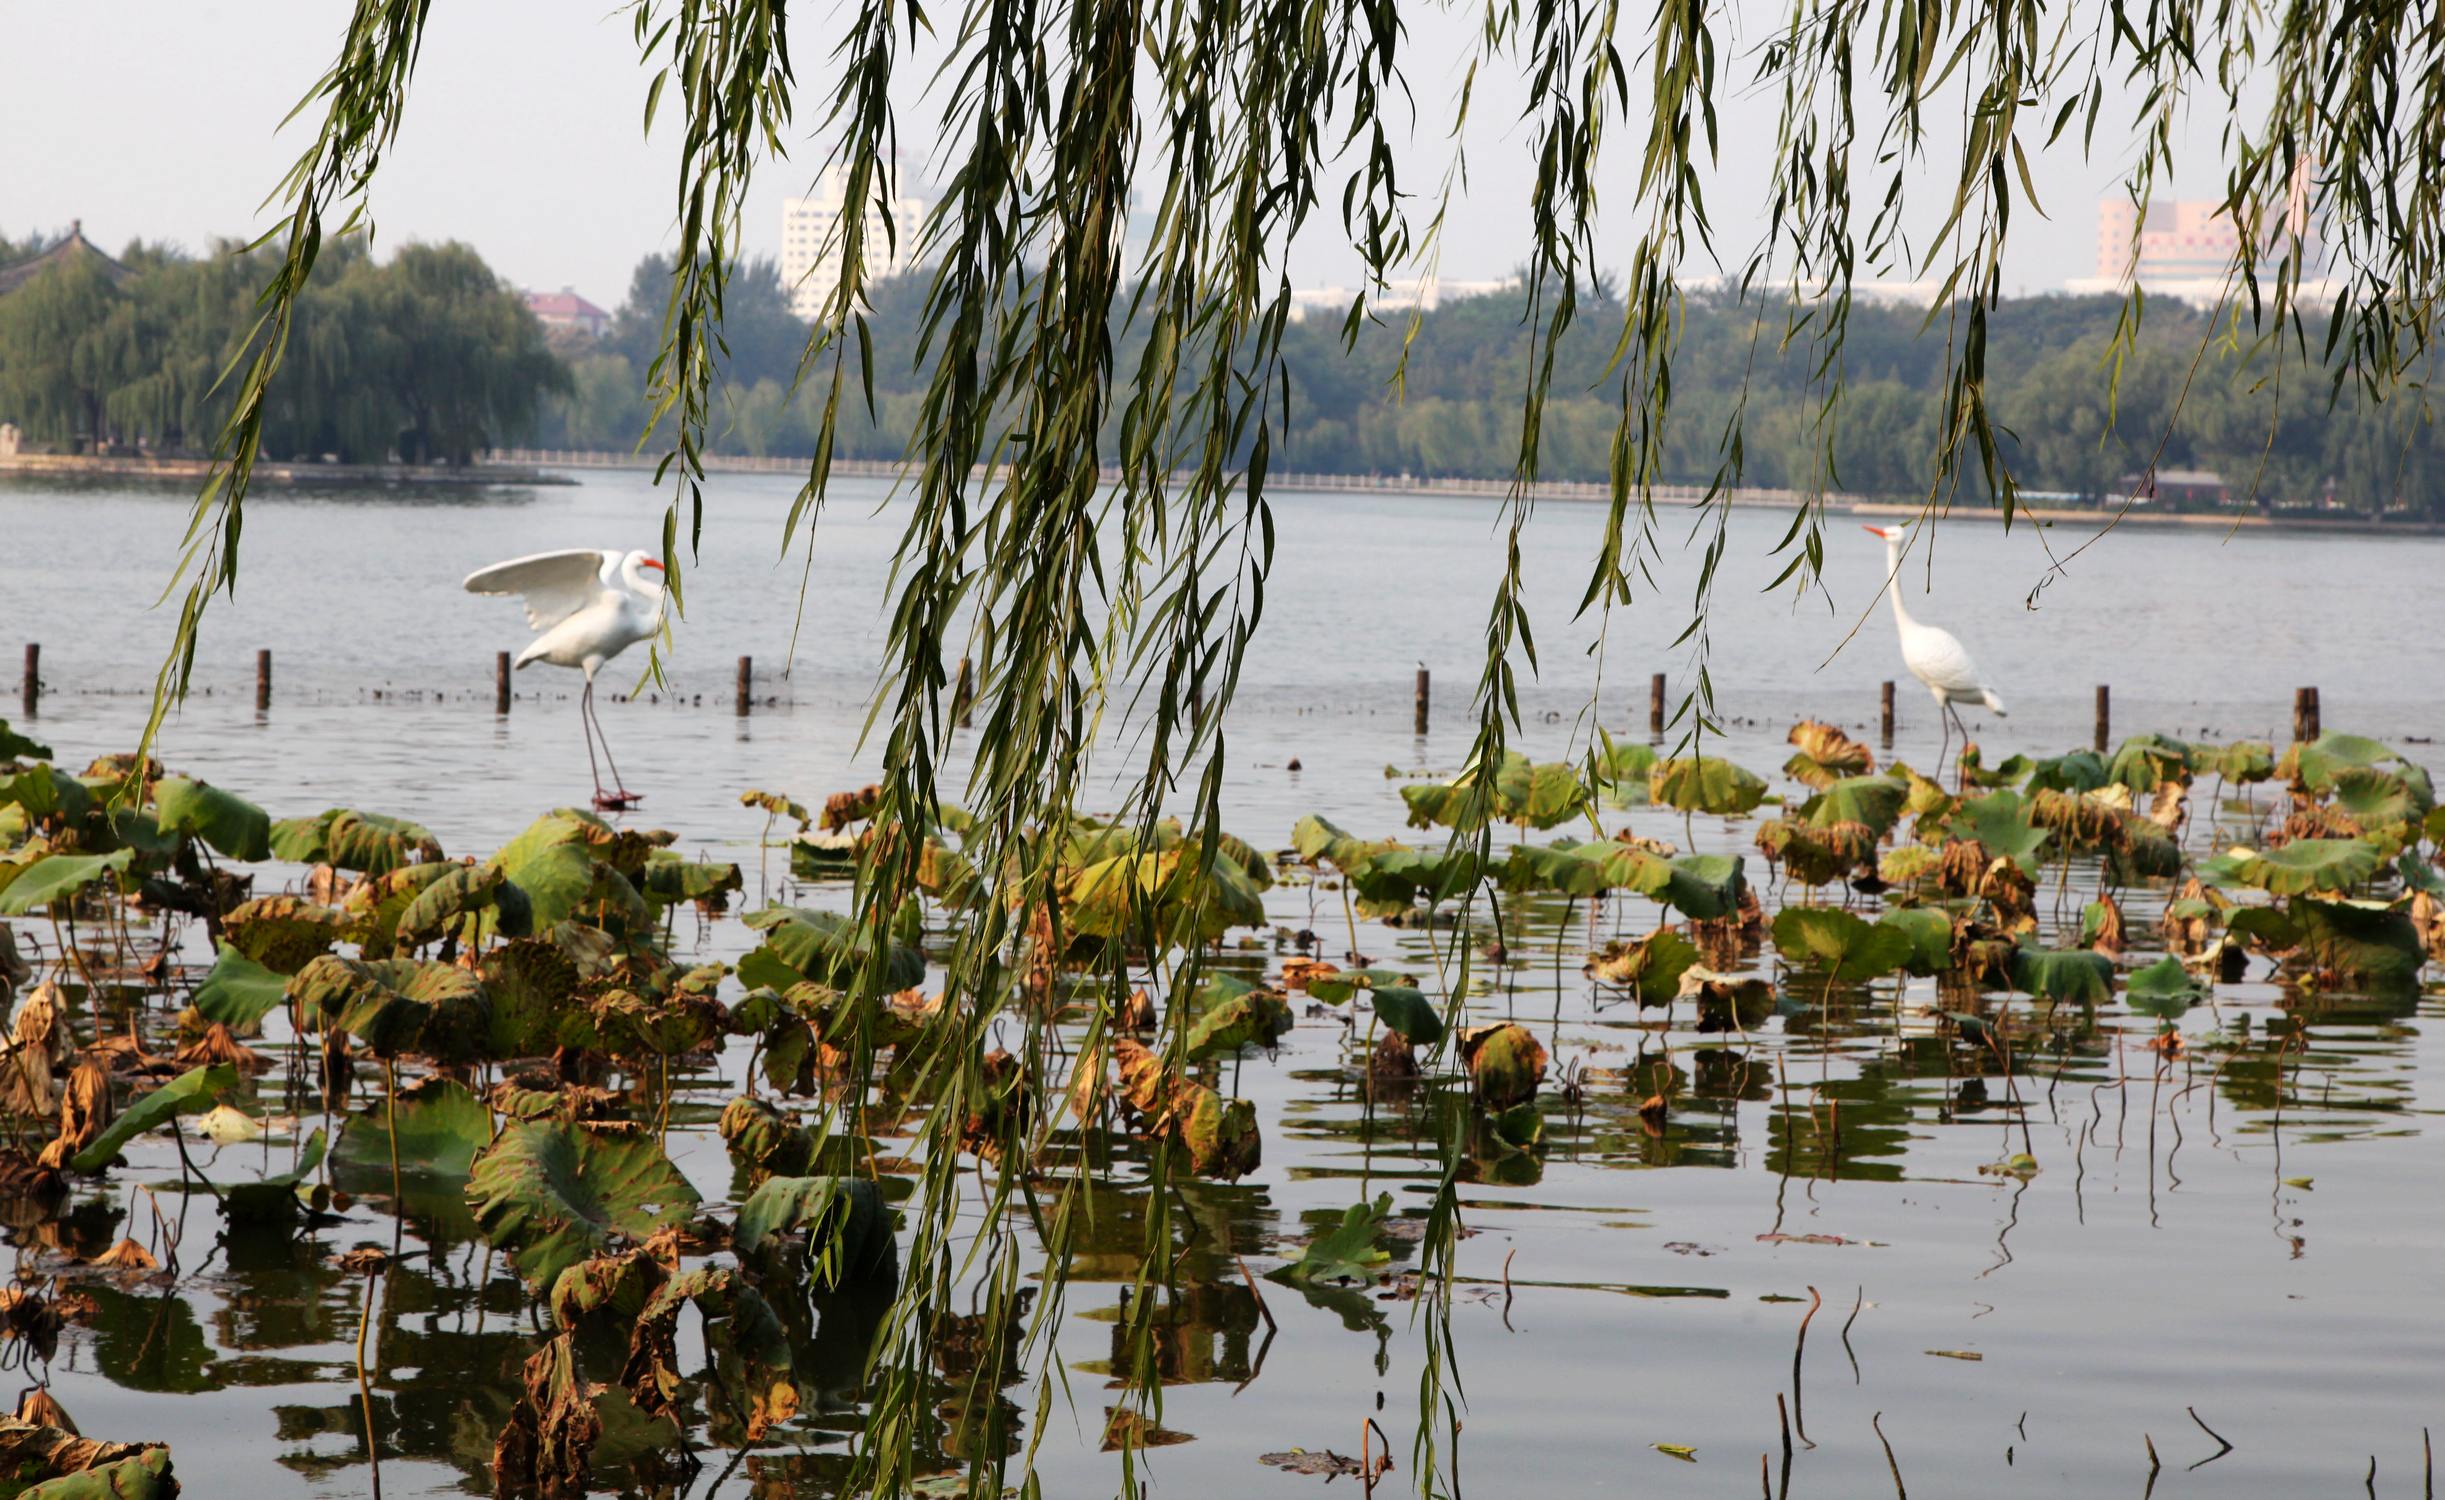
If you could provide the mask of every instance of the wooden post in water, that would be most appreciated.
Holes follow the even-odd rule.
[[[1652,736],[1660,737],[1664,731],[1666,719],[1667,675],[1661,672],[1652,674],[1650,686],[1650,730]]]
[[[496,662],[494,704],[496,716],[505,716],[510,712],[512,701],[512,681],[513,665],[511,653],[505,650],[496,653]]]
[[[267,711],[270,705],[272,692],[272,651],[268,648],[258,649],[256,664],[255,708],[259,712]]]
[[[973,677],[971,657],[963,656],[959,662],[951,709],[956,725],[961,728],[970,727],[973,701]]]
[[[2296,688],[2293,721],[2293,738],[2295,742],[2308,742],[2320,737],[2320,710],[2319,689],[2313,686]]]
[[[752,656],[742,655],[738,660],[735,699],[735,714],[741,718],[750,715],[752,703]]]
[[[1414,714],[1413,731],[1415,735],[1422,737],[1428,733],[1430,710],[1430,672],[1422,665],[1416,670],[1414,690]]]
[[[2095,687],[2094,748],[2100,755],[2106,751],[2110,742],[2110,685],[2100,684]]]
[[[1880,737],[1882,745],[1889,748],[1893,742],[1895,731],[1895,683],[1887,679],[1880,684]]]
[[[40,644],[30,642],[25,645],[22,687],[22,696],[25,715],[31,719],[37,712],[37,704],[40,693]]]

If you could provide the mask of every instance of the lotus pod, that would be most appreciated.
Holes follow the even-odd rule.
[[[1545,1075],[1548,1059],[1546,1050],[1526,1028],[1509,1022],[1461,1031],[1459,1039],[1463,1059],[1473,1077],[1478,1095],[1488,1108],[1501,1112],[1534,1098]]]
[[[787,1176],[802,1175],[812,1168],[816,1143],[811,1133],[776,1107],[759,1099],[741,1097],[733,1099],[722,1111],[718,1129],[734,1161],[753,1172]]]

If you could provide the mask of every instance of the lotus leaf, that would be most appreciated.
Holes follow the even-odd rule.
[[[617,866],[622,857],[632,857],[641,868],[653,845],[632,834],[623,837],[589,814],[563,808],[537,820],[498,851],[488,863],[527,897],[531,930],[540,930],[566,920],[581,920],[611,931],[647,927],[652,916],[635,886]]]
[[[474,1161],[466,1197],[488,1239],[509,1251],[519,1270],[535,1286],[550,1287],[566,1267],[611,1247],[621,1238],[642,1239],[659,1229],[683,1221],[699,1202],[696,1192],[649,1137],[601,1133],[567,1122],[522,1121],[510,1124]]]
[[[90,790],[76,779],[48,765],[38,764],[0,778],[0,807],[20,808],[29,827],[60,829],[90,822],[98,806]]]
[[[2302,939],[2299,925],[2284,911],[2271,907],[2241,907],[2232,911],[2227,921],[2227,932],[2234,940],[2253,943],[2269,951],[2280,952],[2296,947]]]
[[[1799,817],[1811,828],[1824,829],[1843,824],[1862,824],[1879,837],[1891,831],[1898,821],[1909,791],[1905,784],[1888,776],[1856,776],[1820,783],[1820,790],[1802,805]]]
[[[316,905],[300,896],[278,895],[251,899],[229,912],[222,924],[227,945],[276,972],[293,975],[351,933],[351,921],[338,909]]]
[[[1737,911],[1746,886],[1744,860],[1738,855],[1683,855],[1668,861],[1668,873],[1659,899],[1687,917],[1703,921],[1718,919]]]
[[[845,916],[793,907],[772,907],[744,916],[745,924],[765,934],[763,945],[742,958],[737,968],[741,980],[750,985],[768,985],[779,991],[804,980],[846,989],[854,985],[874,948],[872,941]],[[926,964],[919,950],[889,944],[881,963],[880,989],[905,989],[923,982]]]
[[[2302,898],[2290,903],[2290,914],[2299,929],[2298,956],[2319,972],[2380,989],[2415,987],[2425,957],[2417,929],[2403,910],[2384,904]]]
[[[500,944],[484,955],[478,971],[491,1002],[488,1051],[493,1058],[502,1059],[542,1055],[559,1044],[562,1024],[580,983],[579,967],[558,945],[545,939],[521,938]]]
[[[460,928],[478,913],[497,906],[507,880],[500,869],[488,866],[455,865],[438,867],[445,873],[425,884],[398,916],[394,940],[398,947],[414,948],[441,937],[445,932]],[[531,909],[511,920],[506,912],[494,925],[496,930],[511,936],[524,936],[530,931]]]
[[[813,1134],[779,1108],[764,1101],[742,1096],[726,1105],[719,1119],[719,1131],[734,1162],[754,1173],[793,1176],[806,1172],[814,1162],[818,1142]]]
[[[2330,791],[2339,772],[2352,768],[2369,768],[2401,760],[2388,746],[2361,736],[2329,732],[2312,741],[2291,746],[2276,766],[2276,773],[2316,793]]]
[[[2106,874],[2110,883],[2127,884],[2150,879],[2170,880],[2182,874],[2182,848],[2169,831],[2148,818],[2134,813],[2122,816],[2119,838],[2106,845]]]
[[[2208,996],[2211,988],[2194,977],[2177,957],[2167,956],[2134,971],[2127,977],[2126,1001],[2134,1011],[2170,1021],[2176,1019],[2190,1007]]]
[[[1569,841],[1543,846],[1523,844],[1512,846],[1498,877],[1504,888],[1515,891],[1549,891],[1581,899],[1610,890],[1625,889],[1651,895],[1663,889],[1671,876],[1665,862],[1650,852],[1616,840]]]
[[[6,719],[0,719],[0,761],[50,760],[54,754],[51,748],[13,730]]]
[[[108,854],[43,854],[22,867],[0,887],[0,915],[22,916],[46,910],[61,902],[73,900],[89,886],[106,876],[124,876],[134,857],[134,850],[124,849]]]
[[[1600,729],[1598,744],[1591,758],[1591,775],[1601,799],[1610,807],[1627,807],[1646,803],[1652,769],[1659,757],[1653,746],[1638,742],[1618,742]]]
[[[1307,983],[1306,992],[1314,999],[1331,1004],[1340,1004],[1352,998],[1357,991],[1384,986],[1415,986],[1415,975],[1379,967],[1340,970],[1330,975],[1314,975]]]
[[[2094,751],[2082,749],[2038,761],[2032,766],[2026,788],[2029,792],[2052,791],[2074,796],[2095,790],[2107,784],[2110,779],[2106,762]]]
[[[2022,945],[2014,950],[2009,968],[2012,987],[2039,999],[2090,1004],[2111,1000],[2115,968],[2110,958],[2085,950],[2057,950]]]
[[[1077,869],[1067,877],[1064,900],[1069,929],[1079,935],[1115,940],[1135,936],[1140,916],[1151,922],[1157,943],[1166,945],[1215,940],[1231,927],[1263,925],[1265,911],[1256,889],[1237,866],[1218,857],[1202,876],[1186,848],[1153,853],[1117,856]]]
[[[2034,824],[2027,802],[2016,792],[1998,791],[1960,802],[1954,810],[1950,824],[1955,837],[1976,841],[1993,857],[2014,859],[2026,871],[2035,872],[2040,851],[2049,839],[2048,831]]]
[[[1682,975],[1699,961],[1700,952],[1689,940],[1671,929],[1661,929],[1630,943],[1612,943],[1590,960],[1586,971],[1600,983],[1628,989],[1642,1008],[1668,1004],[1678,995]]]
[[[17,1500],[163,1500],[180,1493],[168,1447],[156,1445],[126,1457],[94,1463],[92,1467],[44,1480],[18,1492]],[[0,1431],[0,1451],[9,1454],[9,1473],[22,1477],[28,1470],[16,1459],[23,1450],[13,1441],[16,1431]],[[128,1451],[137,1445],[121,1444],[84,1444],[105,1451]],[[63,1434],[71,1445],[82,1443],[71,1434]]]
[[[818,1285],[829,1287],[870,1277],[887,1268],[896,1257],[889,1212],[875,1184],[865,1179],[833,1176],[775,1176],[761,1183],[739,1207],[732,1243],[740,1253],[752,1253],[777,1235],[800,1229],[807,1231],[809,1266]]]
[[[1772,930],[1776,948],[1787,963],[1825,973],[1829,980],[1846,983],[1863,983],[1898,971],[1917,954],[1913,936],[1898,926],[1871,923],[1838,907],[1786,907],[1776,915]]]
[[[2381,861],[2374,845],[2352,838],[2297,839],[2276,849],[2260,851],[2238,846],[2201,864],[2200,877],[2218,885],[2244,884],[2280,896],[2345,891],[2370,879]]]
[[[1292,844],[1302,860],[1312,864],[1322,862],[1347,872],[1378,854],[1401,846],[1391,841],[1363,841],[1322,816],[1311,814],[1298,819],[1292,830]]]
[[[1190,1031],[1186,1044],[1189,1057],[1201,1059],[1233,1054],[1250,1045],[1272,1048],[1294,1027],[1294,1019],[1287,1000],[1275,991],[1258,989],[1219,1004],[1198,1017]]]
[[[1807,719],[1792,726],[1787,738],[1797,751],[1783,766],[1785,773],[1812,787],[1825,789],[1844,779],[1866,778],[1875,768],[1872,753],[1835,726]]]
[[[1501,820],[1523,827],[1548,830],[1577,817],[1593,801],[1594,793],[1580,777],[1578,767],[1565,763],[1531,763],[1523,756],[1508,753],[1496,778],[1496,814]]]
[[[310,1134],[295,1165],[289,1171],[260,1180],[229,1185],[222,1190],[221,1207],[231,1223],[281,1223],[294,1219],[301,1211],[326,1207],[330,1193],[313,1177],[326,1152],[326,1133],[319,1127]]]
[[[1159,1056],[1126,1037],[1114,1043],[1112,1057],[1120,1082],[1120,1096],[1151,1139],[1167,1140],[1186,1152],[1193,1173],[1233,1180],[1257,1169],[1261,1162],[1261,1134],[1251,1102],[1222,1096],[1211,1088],[1165,1069]]]
[[[361,958],[389,958],[396,955],[398,926],[408,909],[428,886],[466,867],[442,862],[430,862],[399,867],[378,875],[366,876],[349,888],[339,908],[351,922],[347,935],[359,944]]]
[[[1430,1046],[1442,1040],[1445,1028],[1441,1013],[1420,990],[1406,985],[1383,985],[1369,989],[1370,998],[1376,1016],[1388,1030],[1414,1046]]]
[[[290,993],[311,1022],[348,1031],[377,1055],[389,1058],[416,1051],[449,1062],[473,1061],[485,1054],[490,1029],[489,999],[476,975],[453,965],[417,960],[353,960],[326,954],[305,966],[290,984]]]
[[[2255,784],[2269,780],[2274,774],[2276,762],[2272,747],[2267,741],[2244,740],[2222,747],[2193,747],[2199,769],[2210,770],[2227,782],[2238,784]]]
[[[1490,1110],[1503,1111],[1534,1098],[1545,1074],[1548,1060],[1546,1050],[1526,1028],[1507,1022],[1461,1031],[1458,1037],[1462,1058],[1472,1075],[1478,1095]]]
[[[97,1172],[117,1157],[125,1143],[182,1113],[201,1113],[216,1104],[221,1094],[239,1089],[243,1083],[234,1065],[223,1064],[189,1070],[127,1105],[94,1140],[70,1159],[70,1165],[79,1172]]]
[[[192,1000],[196,1010],[208,1020],[242,1031],[258,1024],[262,1018],[285,1003],[288,979],[224,943],[219,946],[214,966],[197,986]]]
[[[260,807],[231,793],[188,778],[172,776],[161,779],[154,788],[157,824],[163,832],[196,838],[227,858],[245,862],[270,858],[270,818]]]
[[[436,861],[442,857],[442,846],[429,830],[411,821],[346,809],[331,809],[314,817],[282,820],[272,825],[269,836],[272,852],[281,859],[302,864],[327,863],[337,868],[376,876],[417,861]]]
[[[671,1412],[685,1388],[677,1369],[677,1321],[680,1310],[693,1303],[704,1321],[703,1342],[719,1365],[727,1355],[746,1365],[744,1427],[748,1441],[760,1440],[771,1425],[796,1414],[799,1398],[792,1376],[790,1339],[770,1305],[738,1272],[726,1267],[703,1267],[670,1277],[650,1298],[633,1329],[630,1352],[621,1382],[640,1411],[650,1416]]]
[[[1363,893],[1380,900],[1396,894],[1404,902],[1422,896],[1430,906],[1455,896],[1475,885],[1481,872],[1474,850],[1422,850],[1396,846],[1387,848],[1363,861],[1351,877]]]
[[[1372,1203],[1362,1201],[1349,1206],[1335,1226],[1311,1239],[1298,1258],[1275,1273],[1279,1279],[1296,1282],[1374,1281],[1378,1269],[1390,1261],[1390,1254],[1377,1246],[1378,1233],[1391,1216],[1392,1200],[1390,1194],[1379,1194]]]
[[[2423,772],[2415,775],[2354,766],[2337,772],[2332,781],[2335,804],[2366,829],[2400,825],[2406,828],[2421,821],[2434,804],[2433,790]]]
[[[1685,812],[1702,812],[1730,816],[1749,813],[1763,801],[1769,790],[1763,779],[1728,760],[1702,757],[1660,760],[1650,774],[1650,796],[1654,802]]]
[[[2152,733],[2142,733],[2128,738],[2119,746],[2107,767],[2107,780],[2142,795],[2151,792],[2165,782],[2188,782],[2191,773],[2192,748],[2182,742]]]
[[[475,1159],[494,1138],[494,1120],[490,1108],[464,1085],[449,1079],[430,1079],[400,1091],[395,1100],[373,1104],[349,1116],[333,1152],[334,1163],[361,1169],[387,1169],[392,1159],[392,1121],[396,1118],[397,1160],[404,1175],[446,1180],[463,1179],[471,1174]]]
[[[1922,976],[1945,972],[1951,968],[1952,924],[1945,912],[1926,907],[1890,908],[1881,914],[1876,925],[1900,931],[1910,944],[1904,965],[1909,973]]]
[[[1878,876],[1889,885],[1909,885],[1934,874],[1940,860],[1938,852],[1920,844],[1903,844],[1885,852],[1878,861]]]

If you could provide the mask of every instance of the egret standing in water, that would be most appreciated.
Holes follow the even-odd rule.
[[[1939,767],[1948,749],[1952,727],[1960,725],[1966,749],[1970,737],[1955,705],[1962,700],[1981,703],[2001,718],[2007,714],[2000,693],[1986,681],[1968,651],[1954,635],[1939,627],[1915,620],[1904,607],[1898,582],[1902,553],[1910,528],[1906,525],[1892,528],[1862,527],[1885,541],[1887,568],[1886,587],[1890,594],[1902,654],[1907,670],[1928,689],[1938,703],[1944,738],[1939,754]]]
[[[579,708],[595,785],[593,804],[598,810],[623,811],[642,799],[625,787],[593,709],[594,682],[598,668],[630,646],[653,636],[661,626],[664,600],[663,564],[644,551],[574,549],[526,556],[481,569],[464,579],[465,590],[482,595],[523,595],[529,626],[541,633],[514,659],[519,670],[536,661],[583,670],[586,681]],[[598,738],[613,775],[613,790],[605,792],[594,752]]]

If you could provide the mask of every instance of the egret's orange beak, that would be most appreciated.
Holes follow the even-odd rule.
[[[1875,526],[1863,524],[1862,529],[1873,535],[1883,538],[1889,537],[1885,529]]]
[[[657,559],[649,557],[641,560],[640,566],[657,571],[664,571],[664,565]]]

